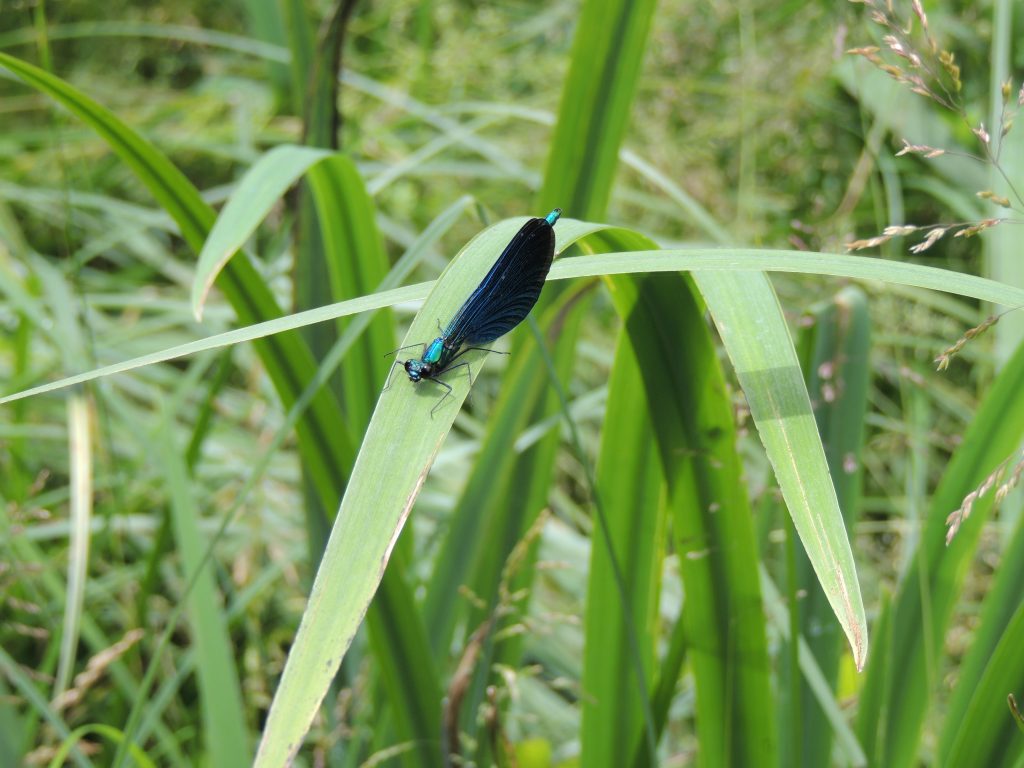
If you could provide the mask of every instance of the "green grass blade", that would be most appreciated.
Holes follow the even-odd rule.
[[[306,5],[302,0],[278,0],[284,23],[284,31],[288,44],[286,49],[280,49],[278,53],[289,63],[291,108],[293,114],[303,117],[310,78],[317,49],[315,28]]]
[[[657,680],[652,692],[651,710],[655,721],[654,726],[655,732],[661,735],[669,718],[670,710],[683,666],[687,659],[688,642],[686,636],[686,624],[681,614],[675,622],[667,641],[666,653],[660,658],[657,670]],[[629,764],[635,768],[650,765],[651,761],[646,751],[646,743],[641,742],[640,749]]]
[[[54,687],[54,698],[64,692],[70,683],[80,638],[80,625],[87,579],[92,511],[92,449],[91,445],[92,417],[89,400],[81,393],[74,393],[67,402],[68,418],[69,456],[71,497],[69,502],[71,529],[67,579],[67,596],[61,638],[60,660]]]
[[[964,765],[970,763],[989,766],[1012,765],[1024,752],[1024,740],[1012,719],[1007,716],[1004,699],[1007,694],[1024,691],[1024,656],[1019,651],[1024,645],[1024,606],[1020,586],[1024,581],[1024,517],[1020,517],[1011,541],[1003,552],[994,582],[985,598],[980,619],[969,652],[960,667],[956,686],[940,732],[939,752],[945,765]]]
[[[298,86],[292,95],[296,113],[302,117],[303,144],[324,149],[337,149],[339,121],[337,92],[345,12],[353,4],[345,2],[332,4],[320,21],[318,30],[304,3],[290,1],[286,6],[293,78]],[[292,285],[295,309],[300,311],[324,305],[339,297],[333,296],[327,255],[322,238],[323,225],[310,195],[308,184],[303,183],[291,199],[295,222],[294,255],[292,269]],[[302,470],[307,539],[311,561],[316,562],[325,545],[331,515],[344,486],[338,485],[331,494],[317,493],[316,476],[303,466]],[[315,359],[321,360],[338,338],[335,325],[319,325],[303,329],[302,334]],[[365,422],[356,427],[343,408],[344,427],[356,445]],[[340,395],[344,392],[336,375],[330,389]]]
[[[468,390],[468,379],[452,377],[453,395],[432,414],[439,397],[437,387],[417,386],[396,375],[389,390],[383,392],[367,432],[319,569],[306,610],[270,711],[255,765],[279,766],[294,756],[376,590],[395,542],[432,462]],[[522,220],[508,220],[482,232],[467,245],[440,278],[411,327],[403,345],[428,341],[436,335],[436,318],[450,315],[490,268],[494,257],[522,224]],[[470,353],[468,362],[477,370],[485,353]]]
[[[230,638],[218,598],[211,562],[198,576],[191,591],[185,598],[188,603],[189,629],[197,650],[196,671],[204,726],[203,733],[210,763],[219,766],[245,766],[250,764],[252,751],[244,716],[243,699]],[[182,568],[186,578],[197,571],[202,562],[209,539],[199,528],[199,513],[191,491],[191,482],[181,449],[176,443],[169,414],[165,414],[154,444],[158,454],[157,466],[161,469],[169,496],[177,546],[182,558]]]
[[[475,593],[484,596],[488,609],[470,604],[466,630],[480,626],[500,599],[502,572],[514,560],[516,548],[533,529],[538,516],[548,504],[561,440],[560,430],[550,430],[521,453],[511,452],[493,436],[491,448],[504,449],[504,459],[495,463],[492,468],[496,476],[502,470],[505,487],[496,482],[482,501],[490,513],[489,524],[483,528],[468,586]],[[565,393],[570,379],[581,322],[590,304],[592,286],[582,285],[561,292],[541,316],[546,320],[542,328],[522,329],[523,344],[517,347],[513,338],[512,354],[522,377],[509,376],[509,388],[521,387],[527,398],[523,411],[530,423],[539,423],[564,413],[556,387]],[[525,643],[522,634],[514,633],[487,650],[490,654],[479,667],[468,703],[463,705],[464,722],[475,731],[478,727],[471,714],[483,703],[487,688],[495,680],[494,669],[521,663]],[[537,570],[530,566],[537,549],[532,548],[507,581],[507,586],[513,593],[533,588]],[[476,756],[478,762],[485,763],[501,757],[492,752],[490,743],[482,741]],[[498,632],[514,624],[514,619],[505,619]],[[541,337],[545,340],[543,348],[535,342]],[[528,330],[533,342],[525,340]],[[480,475],[488,468],[481,466]],[[463,641],[469,642],[468,631]],[[463,497],[460,507],[467,505]]]
[[[1013,82],[1016,35],[1013,20],[1015,10],[1020,8],[1011,0],[997,0],[993,5],[989,81],[988,106],[990,125],[1002,125],[1005,121],[1006,102],[1002,94],[1004,83]],[[1022,287],[1024,283],[1016,256],[1017,244],[1014,232],[1024,221],[1018,206],[1003,207],[988,200],[986,215],[1004,220],[1002,226],[995,228],[981,240],[984,251],[983,274],[998,281]],[[1019,133],[1004,131],[996,142],[998,163],[990,165],[986,189],[1020,203],[1014,186],[1024,173],[1024,146]],[[1012,356],[1024,335],[1024,313],[1017,312],[1005,315],[994,329],[996,365],[1000,367]]]
[[[966,718],[956,729],[957,737],[948,755],[949,765],[1015,766],[1024,756],[1024,741],[1020,728],[1008,710],[1006,702],[1008,694],[1021,691],[1024,686],[1024,655],[1019,651],[1024,645],[1024,604],[1020,604],[1013,615],[993,652],[981,678],[975,682],[974,695],[966,712]]]
[[[697,692],[697,727],[702,763],[709,765],[774,765],[776,732],[772,714],[767,645],[756,563],[757,555],[752,519],[735,444],[734,417],[717,353],[704,318],[704,307],[689,277],[678,275],[610,280],[612,296],[638,357],[673,516],[673,532],[686,594],[683,612]]]
[[[423,300],[428,294],[433,283],[423,283],[389,290],[363,297],[266,321],[183,344],[170,347],[117,363],[10,394],[0,399],[0,404],[54,391],[107,376],[130,371],[138,368],[240,343],[262,339],[317,323],[333,320],[338,318],[391,306],[398,303]]]
[[[594,514],[605,514],[611,536],[606,539],[603,526],[594,521],[586,605],[582,687],[581,764],[591,766],[626,766],[641,747],[647,752],[644,717],[650,706],[642,697],[652,689],[661,574],[667,535],[667,516],[662,496],[663,476],[648,412],[635,404],[643,389],[642,375],[628,335],[621,334],[611,371],[597,470],[597,486],[602,508]],[[638,681],[638,664],[645,678]],[[617,569],[625,583],[618,584]],[[608,550],[614,552],[615,566]]]
[[[64,766],[69,754],[82,739],[91,734],[98,734],[113,744],[120,745],[124,743],[124,735],[121,730],[102,724],[91,724],[76,728],[62,743],[53,756],[49,764],[50,768],[60,768]],[[156,764],[137,744],[131,744],[129,749],[136,766],[140,768],[156,768]]]
[[[314,165],[333,153],[327,150],[291,145],[278,145],[260,157],[242,177],[211,229],[199,253],[192,287],[191,300],[193,313],[197,320],[201,319],[206,300],[218,276],[231,257],[239,251],[280,198]]]
[[[286,42],[283,14],[279,2],[265,2],[261,0],[243,0],[241,5],[248,19],[252,38],[283,50]],[[268,61],[266,69],[274,86],[275,97],[281,101],[285,101],[290,93],[288,67],[279,62]]]
[[[318,220],[318,230],[303,237],[302,255],[307,267],[297,270],[297,279],[313,283],[296,292],[300,299],[320,303],[322,297],[340,299],[366,294],[378,286],[396,284],[405,266],[390,275],[387,255],[375,222],[375,207],[352,160],[335,154],[310,168],[299,217],[308,224]],[[425,767],[440,759],[435,743],[440,730],[440,683],[423,626],[402,567],[402,558],[395,557],[387,570],[367,616],[371,643],[395,719],[395,738],[416,746],[403,759]],[[395,349],[394,325],[389,313],[376,313],[373,317],[342,321],[312,344],[323,349],[324,367],[330,366],[340,380],[342,402],[348,428],[361,437],[369,421],[382,384],[386,380],[394,358],[387,355]],[[358,334],[345,355],[345,366],[337,366],[334,349],[326,347],[330,340],[350,337],[349,329]],[[323,509],[334,510],[328,499],[321,499]]]
[[[538,207],[545,210],[559,205],[570,216],[596,218],[604,215],[611,192],[621,146],[631,112],[631,105],[642,65],[655,4],[654,0],[587,0],[583,4],[574,39],[570,70],[565,82]]]
[[[831,300],[809,309],[800,325],[797,343],[802,368],[848,537],[859,514],[863,437],[871,371],[869,358],[870,340],[870,322],[866,294],[857,286],[846,286]],[[808,650],[817,661],[826,691],[833,689],[836,683],[841,648],[838,627],[832,619],[832,610],[803,551],[796,549],[796,579],[789,591],[798,612],[799,642],[806,640]],[[799,738],[784,744],[783,764],[820,765],[828,763],[832,750],[834,722],[810,681],[805,678],[793,689],[781,692],[790,705],[781,710],[786,721],[781,725],[781,734],[800,733]],[[781,673],[780,685],[790,678]]]
[[[490,603],[493,599],[510,551],[533,522],[533,516],[523,514],[523,491],[517,483],[516,467],[528,460],[508,448],[532,421],[537,406],[548,386],[547,381],[535,375],[544,365],[539,349],[531,336],[511,356],[500,394],[489,416],[486,433],[473,470],[453,512],[432,575],[423,610],[431,641],[439,662],[447,656],[457,622],[468,612],[467,602],[459,591],[464,585]],[[561,332],[556,343],[564,343],[566,328],[573,329],[586,302],[567,291],[565,296],[559,296],[541,315],[540,325],[546,329],[558,328]],[[466,628],[471,632],[487,617],[485,612],[472,612]],[[479,513],[487,509],[486,517]]]
[[[375,222],[375,206],[353,162],[344,156],[335,155],[310,169],[309,186],[321,224],[320,237],[323,247],[331,297],[336,301],[357,298],[370,293],[385,283],[390,267],[386,250]],[[395,326],[390,312],[378,312],[347,356],[345,366],[339,371],[342,383],[341,402],[352,433],[361,436],[369,421],[381,384],[392,364],[386,355],[395,349]],[[339,318],[337,334],[342,335],[351,322]]]
[[[867,759],[839,704],[835,699],[834,684],[826,676],[818,664],[810,645],[802,635],[795,639],[798,645],[797,656],[804,683],[819,707],[827,727],[834,736],[837,745],[849,765],[859,767],[868,765]],[[765,599],[766,611],[783,638],[788,642],[795,641],[790,632],[791,620],[788,606],[794,604],[785,600],[762,564],[761,569],[761,583]],[[791,754],[792,750],[784,746],[783,756]],[[785,762],[785,756],[781,764],[806,764],[802,763]],[[831,608],[827,617],[831,621]],[[876,653],[879,644],[875,641]],[[785,729],[779,732],[785,734]]]
[[[309,325],[423,299],[428,295],[433,283],[423,283],[397,288],[391,287],[407,277],[422,259],[426,251],[454,222],[468,204],[469,198],[463,197],[448,208],[426,229],[379,287],[379,292],[358,298],[282,317],[163,349],[134,358],[17,392],[0,398],[0,404],[7,403],[153,364],[263,338]]]
[[[980,497],[950,545],[946,545],[946,519],[1018,445],[1024,435],[1024,357],[1023,344],[996,378],[954,454],[933,495],[917,552],[890,606],[880,621],[887,621],[891,642],[869,667],[856,728],[870,760],[897,767],[911,765],[916,758],[923,721],[934,700],[933,688],[940,683],[927,667],[937,659],[969,559],[973,557],[978,537],[991,509],[991,496]]]
[[[695,278],[706,300],[743,390],[791,515],[811,563],[850,644],[857,668],[862,668],[867,657],[867,624],[852,554],[800,368],[778,301],[764,273],[747,272],[715,273],[696,273]]]
[[[837,276],[913,286],[976,298],[1009,307],[1024,306],[1024,289],[971,275],[943,269],[881,259],[801,251],[687,248],[600,254],[591,256],[561,260],[553,266],[549,279],[561,279],[599,275],[673,271],[711,272],[752,270]],[[567,240],[573,239],[569,231],[562,231]],[[591,232],[599,229],[590,224]]]
[[[412,746],[403,756],[403,764],[426,768],[445,765],[440,747],[442,688],[438,670],[431,653],[426,630],[411,588],[404,577],[408,567],[403,549],[398,548],[392,555],[380,587],[375,595],[367,616],[376,665],[380,671],[394,720],[395,739]]]
[[[558,259],[549,273],[549,280],[650,272],[724,272],[754,269],[844,277],[912,286],[975,298],[1009,307],[1024,306],[1024,289],[944,269],[863,257],[849,257],[793,251],[718,249],[666,249],[662,251],[617,252]],[[316,323],[424,298],[432,287],[430,282],[387,291],[271,320],[173,347],[6,395],[0,399],[0,405],[132,369],[242,342],[261,339]],[[625,230],[562,219],[559,223],[558,243],[560,251],[578,239],[603,230],[608,233],[629,233]]]

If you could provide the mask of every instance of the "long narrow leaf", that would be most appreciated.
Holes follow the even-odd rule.
[[[610,279],[611,292],[643,371],[644,388],[668,489],[675,540],[686,595],[683,614],[697,693],[697,727],[703,765],[774,765],[776,731],[772,716],[767,647],[757,572],[751,566],[757,558],[753,524],[735,444],[734,417],[722,372],[697,290],[688,276],[676,276]]]
[[[68,400],[68,417],[70,484],[71,489],[70,506],[71,533],[67,580],[68,592],[62,630],[60,660],[54,693],[55,698],[65,691],[70,682],[80,638],[79,631],[86,587],[89,554],[93,483],[91,434],[93,421],[89,401],[82,393],[75,393]]]
[[[868,644],[867,625],[853,558],[804,381],[779,303],[763,272],[709,273],[695,274],[749,404],[752,415],[807,555],[851,646],[857,668],[864,667]]]
[[[1009,307],[1024,306],[1024,289],[973,276],[927,266],[897,263],[865,257],[849,257],[793,251],[701,249],[667,249],[662,251],[645,251],[599,254],[560,259],[552,267],[548,280],[648,272],[762,270],[836,276],[914,286],[983,300]],[[260,339],[315,323],[424,298],[431,289],[432,283],[422,283],[279,318],[174,347],[4,396],[0,400],[2,404],[143,366],[241,342]],[[604,227],[563,219],[558,223],[560,248]]]
[[[294,757],[380,581],[395,542],[435,456],[468,390],[468,379],[451,378],[452,394],[441,408],[434,409],[440,394],[429,380],[418,386],[396,375],[390,388],[383,393],[369,426],[310,595],[310,599],[273,702],[256,761],[256,766],[279,766]],[[436,333],[436,318],[450,315],[488,270],[495,256],[523,222],[511,220],[488,229],[468,244],[443,274],[411,327],[404,344],[430,341]],[[483,352],[466,355],[473,369],[482,363]]]
[[[1022,344],[995,380],[947,467],[933,495],[918,549],[894,599],[879,621],[887,624],[892,638],[869,666],[857,720],[857,731],[870,761],[891,766],[907,766],[913,764],[919,748],[921,725],[935,698],[933,690],[938,681],[928,668],[938,657],[961,584],[991,508],[991,496],[980,496],[950,544],[946,544],[946,520],[1021,442],[1024,430],[1024,352]]]
[[[1024,517],[1020,517],[1015,534],[1002,554],[1000,566],[982,608],[982,614],[968,655],[960,667],[956,688],[947,710],[944,725],[940,731],[940,753],[945,764],[958,765],[973,761],[990,766],[1011,765],[1024,754],[1024,741],[1011,718],[1007,717],[1003,700],[1006,694],[1024,691],[1024,667],[1019,649],[1024,646],[1024,600],[1019,587],[1024,580]]]
[[[310,169],[309,188],[320,220],[320,231],[331,295],[335,301],[357,298],[371,292],[386,279],[389,269],[388,256],[376,224],[374,204],[354,163],[345,156],[334,155]],[[361,436],[370,418],[379,388],[391,364],[385,356],[395,348],[395,329],[391,312],[381,312],[376,314],[347,357],[346,364],[340,371],[342,386],[341,398],[344,412],[354,434]],[[339,320],[337,334],[342,334],[350,321]]]
[[[461,595],[461,589],[467,585],[474,593],[490,595],[500,580],[510,547],[524,535],[522,526],[533,522],[520,519],[510,521],[512,509],[522,504],[523,493],[516,483],[514,468],[518,462],[508,447],[530,423],[538,400],[549,384],[535,375],[545,364],[534,338],[530,337],[513,355],[502,388],[487,425],[487,436],[479,452],[477,461],[453,513],[437,561],[424,604],[425,621],[430,629],[431,643],[439,660],[446,658],[457,622],[468,610],[467,602]],[[546,329],[563,329],[567,323],[577,323],[581,307],[579,297],[566,294],[557,298],[541,315],[540,325]],[[467,622],[470,632],[488,618],[486,611],[479,611]],[[498,502],[512,496],[506,504]]]
[[[596,218],[603,217],[610,196],[620,149],[631,112],[630,108],[641,69],[655,7],[655,0],[587,0],[583,4],[574,40],[570,70],[565,82],[544,178],[545,182],[539,202],[542,209],[560,206],[571,216]]]
[[[251,747],[245,722],[241,686],[236,667],[231,641],[218,599],[212,569],[208,566],[198,577],[190,594],[186,596],[190,628],[197,650],[197,679],[204,726],[203,734],[211,763],[220,766],[241,768],[251,762]],[[207,542],[199,527],[198,509],[192,496],[188,471],[173,434],[170,414],[165,414],[157,438],[153,443],[171,502],[174,529],[186,577],[190,577],[201,565]]]
[[[210,231],[199,254],[192,289],[191,300],[193,313],[197,319],[201,319],[207,297],[220,272],[235,253],[239,251],[280,198],[294,184],[314,165],[333,153],[327,150],[290,145],[278,145],[262,156],[253,164],[239,182]]]
[[[609,383],[608,405],[602,431],[597,476],[600,507],[594,515],[606,515],[610,538],[605,536],[602,521],[594,521],[587,598],[582,684],[584,692],[581,734],[581,762],[588,766],[626,766],[643,744],[646,752],[648,731],[656,738],[656,723],[644,723],[651,710],[648,702],[653,685],[662,561],[666,550],[667,518],[662,492],[664,479],[649,411],[636,409],[636,393],[644,391],[641,371],[627,333],[620,336]]]
[[[871,373],[869,361],[870,323],[867,296],[858,286],[845,286],[835,297],[809,309],[800,325],[797,341],[801,364],[848,536],[859,513],[863,438]],[[796,577],[788,592],[797,613],[800,637],[789,641],[802,643],[797,653],[803,670],[803,638],[820,668],[821,682],[831,697],[824,703],[819,690],[803,675],[790,691],[785,682],[794,678],[785,674],[780,675],[780,692],[789,705],[781,711],[787,721],[780,731],[795,738],[783,740],[783,764],[817,765],[827,763],[832,750],[835,720],[828,708],[835,703],[831,693],[837,679],[841,647],[838,625],[832,620],[832,610],[802,549],[795,549]]]

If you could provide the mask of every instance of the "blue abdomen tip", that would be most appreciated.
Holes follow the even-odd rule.
[[[549,225],[554,225],[559,218],[561,214],[561,208],[554,208],[545,218],[545,219]]]

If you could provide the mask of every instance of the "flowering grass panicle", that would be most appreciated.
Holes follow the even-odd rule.
[[[1009,196],[990,190],[976,191],[976,197],[999,207],[1024,214],[1024,200],[999,162],[1004,140],[1013,127],[1016,110],[1024,105],[1024,85],[1015,90],[1012,80],[1005,81],[1000,88],[1001,104],[997,126],[987,128],[984,123],[972,124],[962,94],[961,72],[953,53],[942,48],[933,35],[920,0],[911,0],[911,13],[904,18],[899,17],[891,0],[850,0],[867,7],[869,20],[881,28],[880,45],[852,48],[846,52],[865,59],[911,91],[956,114],[977,140],[975,150],[956,150],[916,143],[908,138],[901,138],[902,146],[895,156],[915,155],[925,162],[949,155],[959,155],[990,166],[1002,177]],[[1008,218],[991,217],[976,221],[919,225],[895,224],[885,227],[881,235],[850,241],[845,247],[851,251],[877,247],[897,237],[920,234],[922,239],[908,248],[912,254],[920,254],[930,249],[948,234],[960,238],[970,238],[996,226],[1017,222]],[[1024,467],[1024,456],[1014,454],[1003,461],[947,518],[947,544],[951,541],[979,498],[996,486],[995,503],[999,502],[1018,482]],[[967,332],[935,358],[938,370],[947,370],[951,361],[966,345],[998,322],[1000,316],[992,316]]]
[[[976,501],[984,496],[994,487],[996,488],[993,502],[996,506],[1001,503],[1013,488],[1017,486],[1024,471],[1024,450],[1018,450],[1002,461],[983,481],[979,486],[965,497],[959,508],[948,515],[946,521],[947,526],[946,541],[947,545],[952,541],[962,524],[969,516]]]

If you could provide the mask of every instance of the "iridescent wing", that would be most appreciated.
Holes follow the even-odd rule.
[[[534,218],[527,221],[506,247],[485,277],[463,305],[444,331],[445,342],[454,347],[469,344],[483,344],[501,337],[522,322],[537,302],[554,256],[555,237],[553,226],[558,217],[557,209],[546,218]]]

